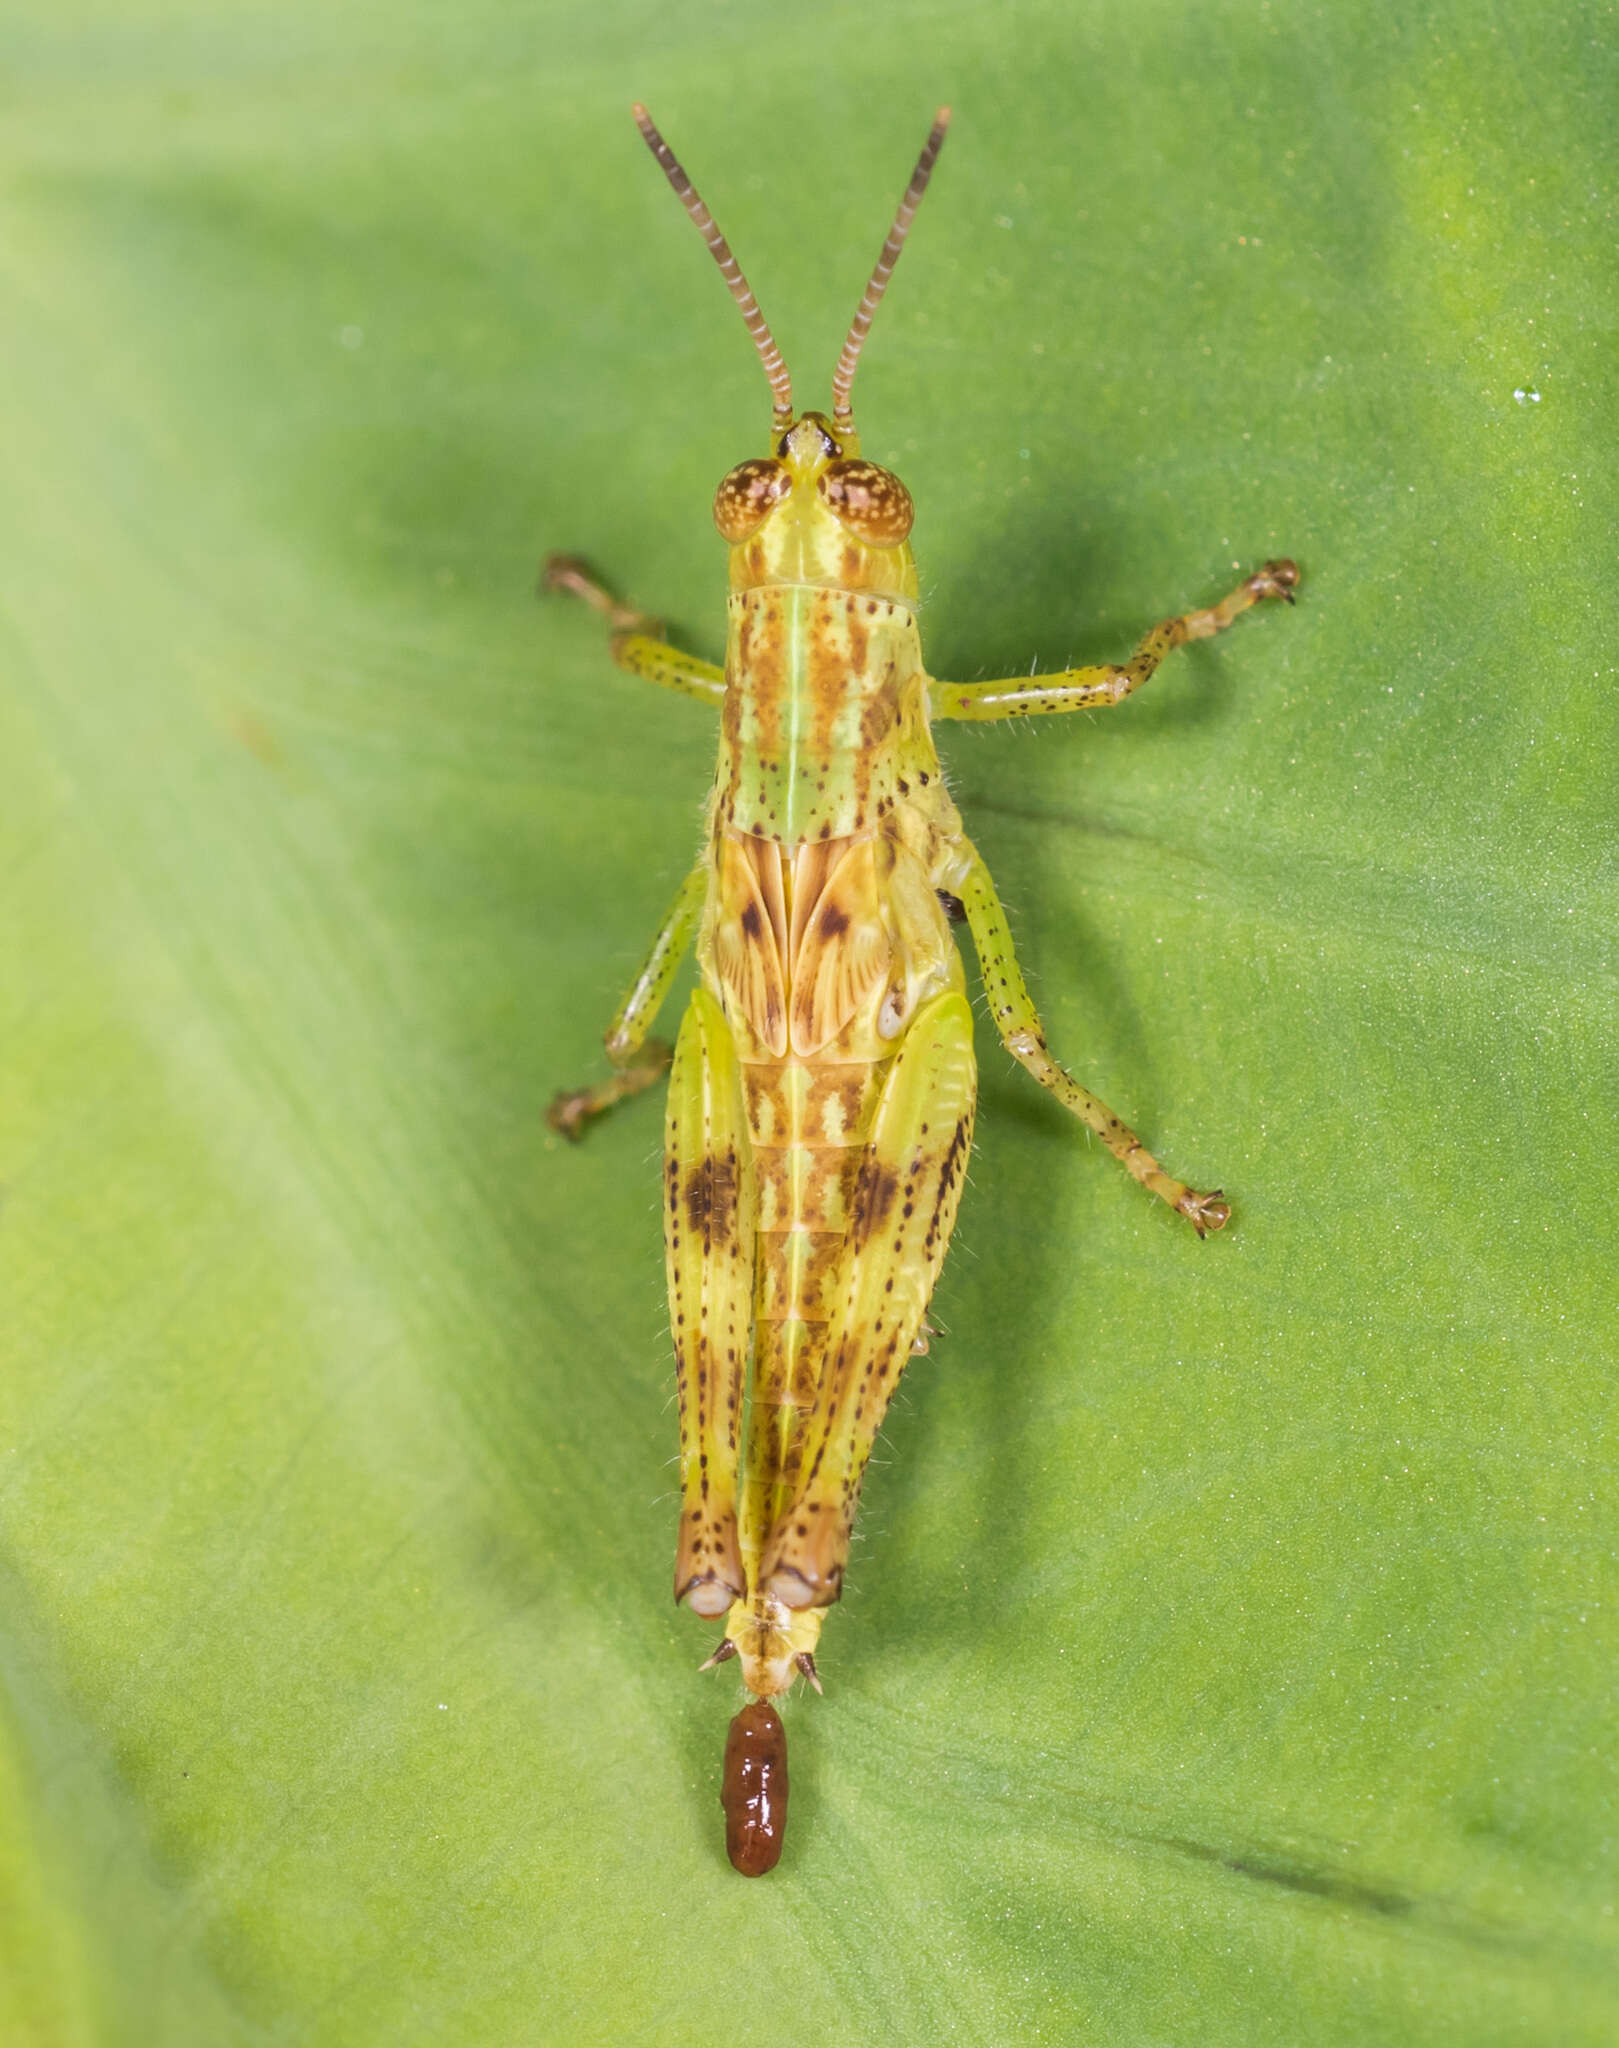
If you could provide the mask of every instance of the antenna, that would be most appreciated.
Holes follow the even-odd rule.
[[[945,138],[951,115],[950,107],[941,107],[917,162],[882,250],[866,287],[839,358],[833,381],[833,414],[835,427],[843,431],[853,431],[853,419],[850,393],[859,355],[877,307],[883,296]]]
[[[736,259],[690,179],[652,121],[644,105],[636,102],[631,109],[642,135],[714,257],[731,294],[740,309],[771,384],[774,397],[774,428],[781,433],[793,423],[793,410],[789,371]]]

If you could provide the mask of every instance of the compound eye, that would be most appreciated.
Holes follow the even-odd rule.
[[[722,481],[715,495],[713,517],[720,536],[733,545],[746,541],[760,528],[771,511],[791,491],[791,477],[785,465],[773,458],[754,458],[737,465]]]
[[[817,487],[822,500],[846,530],[870,547],[893,547],[905,542],[913,525],[914,505],[908,490],[895,475],[868,461],[852,458],[833,462],[820,475]]]

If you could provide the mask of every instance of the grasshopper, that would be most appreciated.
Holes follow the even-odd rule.
[[[720,717],[719,757],[701,847],[605,1037],[611,1076],[553,1101],[552,1127],[575,1138],[588,1120],[670,1072],[664,1176],[666,1267],[678,1386],[681,1492],[674,1598],[726,1628],[705,1669],[735,1657],[753,1701],[732,1724],[723,1796],[731,1861],[749,1875],[772,1867],[780,1851],[786,1800],[786,1736],[771,1704],[799,1675],[821,1690],[814,1656],[827,1608],[840,1598],[861,1479],[906,1359],[927,1347],[926,1311],[950,1240],[970,1149],[976,1089],[971,1013],[952,923],[967,923],[1000,1041],[1150,1191],[1205,1235],[1228,1222],[1228,1202],[1173,1178],[1128,1127],[1049,1053],[992,880],[949,795],[930,731],[934,720],[1000,720],[1114,706],[1145,683],[1172,648],[1218,633],[1259,601],[1293,598],[1295,564],[1269,561],[1219,603],[1157,624],[1125,662],[964,685],[933,680],[922,664],[910,494],[896,475],[863,457],[851,405],[858,356],[947,133],[949,109],[939,110],[856,313],[832,380],[832,414],[795,411],[788,369],[727,242],[645,109],[634,107],[641,133],[716,260],[762,360],[774,398],[770,442],[719,483],[713,518],[729,549],[728,639],[723,670],[676,649],[654,622],[616,601],[575,558],[552,556],[543,579],[605,617],[613,659],[638,677],[708,704]],[[672,1054],[648,1033],[693,937],[701,973]]]

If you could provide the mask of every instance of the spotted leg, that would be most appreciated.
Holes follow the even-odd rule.
[[[1280,598],[1291,604],[1300,573],[1291,560],[1270,561],[1217,605],[1168,619],[1145,635],[1130,661],[974,684],[930,682],[930,708],[934,718],[985,721],[1104,707],[1118,703],[1147,681],[1168,652],[1190,640],[1209,638],[1228,627],[1242,613],[1263,600]]]
[[[675,648],[664,638],[662,625],[614,599],[577,558],[554,554],[545,562],[541,575],[541,590],[566,592],[586,603],[607,621],[610,633],[610,651],[616,663],[647,681],[719,708],[727,692],[723,670]]]
[[[1098,1098],[1074,1080],[1047,1050],[1042,1024],[1022,976],[1004,911],[982,857],[969,846],[964,872],[950,884],[962,903],[976,949],[991,1013],[1002,1042],[1026,1070],[1094,1133],[1137,1181],[1189,1220],[1200,1237],[1223,1227],[1231,1211],[1220,1190],[1202,1194],[1166,1173],[1137,1136]]]

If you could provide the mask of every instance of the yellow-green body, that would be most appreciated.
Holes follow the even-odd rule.
[[[775,398],[771,452],[742,463],[720,483],[713,516],[731,551],[725,668],[685,655],[569,557],[551,557],[545,582],[584,599],[608,620],[614,657],[630,671],[719,711],[719,759],[700,851],[606,1037],[613,1077],[556,1098],[550,1120],[564,1134],[659,1078],[670,1055],[647,1034],[693,936],[701,973],[672,1056],[665,1150],[666,1261],[679,1393],[682,1503],[674,1592],[698,1614],[726,1620],[713,1663],[737,1656],[749,1691],[774,1696],[801,1674],[818,1686],[813,1654],[826,1608],[840,1596],[859,1489],[876,1433],[909,1355],[926,1347],[925,1311],[948,1246],[969,1154],[975,1097],[971,1018],[951,923],[966,921],[1000,1043],[1146,1187],[1205,1235],[1228,1221],[1226,1201],[1171,1177],[1120,1118],[1065,1071],[1048,1050],[990,877],[945,788],[930,729],[933,719],[997,720],[1116,705],[1141,686],[1173,647],[1218,633],[1258,601],[1293,598],[1296,565],[1270,561],[1216,605],[1165,619],[1124,662],[966,685],[931,680],[919,644],[910,497],[897,477],[860,457],[849,395],[857,357],[946,131],[941,108],[857,312],[833,379],[833,417],[793,411],[787,369],[728,246],[644,108],[634,110],[643,135],[715,258],[758,350]],[[780,1851],[779,1811],[768,1853],[749,1850],[736,1866],[757,1873]]]
[[[939,893],[956,880],[964,843],[931,740],[909,545],[865,547],[825,504],[817,484],[829,465],[852,454],[814,414],[784,436],[782,469],[791,484],[753,535],[734,544],[720,757],[707,820],[707,885],[696,949],[703,979],[676,1056],[669,1124],[669,1274],[682,1397],[683,1514],[676,1594],[726,1619],[755,1693],[779,1692],[818,1633],[820,1609],[838,1596],[860,1478],[889,1398],[915,1342],[948,1241],[970,1141],[975,1073],[963,970]],[[752,1266],[752,1349],[728,1339],[741,1320],[729,1288],[699,1290],[690,1252],[694,1214],[707,1218],[704,1259]],[[732,1138],[748,1159],[723,1216],[674,1194],[729,1182]],[[699,1137],[692,1102],[726,1090],[732,1106]]]
[[[1259,600],[1290,596],[1297,570],[1270,562],[1215,607],[1180,615],[1151,630],[1129,662],[963,686],[929,678],[920,647],[909,499],[898,479],[861,460],[854,435],[809,412],[720,485],[714,516],[731,544],[728,649],[723,672],[678,653],[605,595],[578,563],[557,557],[548,575],[609,615],[616,658],[635,673],[718,707],[721,743],[701,852],[607,1038],[615,1079],[559,1098],[552,1119],[565,1132],[658,1076],[662,1063],[643,1054],[648,1026],[693,933],[701,973],[672,1058],[665,1150],[666,1261],[679,1393],[682,1500],[675,1597],[726,1625],[719,1656],[739,1655],[748,1689],[766,1697],[809,1675],[825,1608],[839,1598],[859,1489],[875,1436],[908,1356],[925,1346],[925,1311],[949,1243],[970,1146],[976,1089],[970,1013],[952,919],[966,919],[1001,1043],[1146,1186],[1205,1234],[1228,1220],[1227,1204],[1170,1176],[1124,1123],[1049,1054],[992,882],[947,791],[930,729],[933,719],[1001,719],[1117,704],[1143,684],[1172,647],[1217,633]]]

